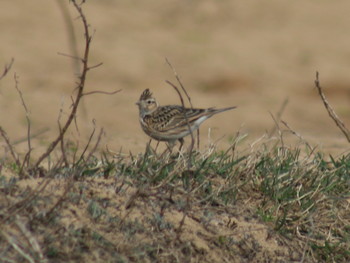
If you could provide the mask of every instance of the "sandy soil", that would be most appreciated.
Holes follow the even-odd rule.
[[[164,61],[167,57],[176,69],[192,98],[195,107],[225,106],[238,105],[238,109],[215,117],[203,125],[201,131],[203,147],[208,143],[208,129],[212,142],[220,138],[220,146],[225,147],[238,130],[249,135],[249,140],[253,141],[274,125],[269,112],[276,114],[287,97],[289,102],[282,116],[294,130],[322,149],[338,154],[349,149],[347,142],[327,114],[317,94],[313,84],[316,70],[320,71],[320,78],[330,101],[341,118],[350,127],[350,36],[348,32],[350,21],[348,13],[350,2],[345,0],[336,2],[303,0],[291,1],[272,0],[268,1],[158,1],[154,0],[139,2],[127,0],[115,1],[104,1],[90,0],[85,6],[86,15],[95,33],[91,53],[91,64],[103,62],[102,66],[90,72],[86,87],[87,91],[111,91],[122,88],[121,93],[111,96],[98,94],[85,98],[78,115],[80,138],[85,140],[93,128],[92,119],[96,120],[97,126],[105,128],[106,134],[104,141],[111,149],[136,152],[143,150],[148,139],[139,127],[137,109],[134,103],[145,88],[150,88],[162,104],[177,104],[179,100],[174,90],[166,84],[165,80],[175,81],[172,71]],[[68,111],[75,80],[74,62],[69,58],[58,55],[58,52],[72,54],[66,25],[57,1],[25,1],[13,0],[0,3],[0,23],[1,41],[0,66],[4,65],[14,58],[15,62],[9,75],[0,81],[0,123],[13,141],[26,137],[26,121],[24,111],[16,91],[13,77],[14,71],[19,77],[19,85],[30,112],[32,133],[48,128],[47,132],[36,140],[36,153],[57,134],[57,123],[60,107],[64,108],[63,119]],[[74,24],[81,53],[83,41],[80,20],[74,19]],[[67,5],[73,19],[77,15],[71,6]],[[75,138],[79,137],[73,128],[70,132]],[[23,142],[16,147],[26,147]]]

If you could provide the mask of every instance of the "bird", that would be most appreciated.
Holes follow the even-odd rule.
[[[174,146],[177,139],[180,143],[180,151],[184,142],[184,137],[197,130],[204,121],[216,114],[230,110],[235,109],[236,106],[218,109],[213,107],[204,109],[194,108],[188,108],[178,105],[172,105],[160,106],[157,101],[153,96],[149,89],[145,89],[136,103],[139,109],[139,121],[144,132],[150,137],[158,141],[164,141],[168,143],[170,147]]]

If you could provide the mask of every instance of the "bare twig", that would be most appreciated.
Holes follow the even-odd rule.
[[[13,57],[8,65],[7,63],[4,67],[3,73],[0,75],[0,80],[5,77],[11,68],[14,62],[14,61]]]
[[[69,163],[66,154],[65,141],[64,143],[63,136],[61,141],[60,139],[60,144],[62,155],[62,160],[64,163],[65,167],[69,167]],[[61,119],[63,112],[63,99],[62,102],[61,106],[57,120],[57,121],[59,132],[60,133],[62,132]]]
[[[88,70],[94,69],[99,67],[104,64],[102,63],[104,62],[101,62],[97,64],[89,67]]]
[[[78,140],[77,143],[77,144],[74,151],[72,158],[72,163],[75,164],[77,159],[78,150],[80,145]]]
[[[67,54],[61,52],[57,52],[57,54],[63,56],[71,58],[75,60],[83,61],[84,60],[80,57]]]
[[[68,118],[66,122],[63,126],[59,133],[58,137],[53,141],[51,143],[45,153],[41,155],[35,164],[35,167],[39,167],[41,163],[55,148],[58,144],[63,138],[66,132],[75,118],[78,107],[83,94],[87,73],[89,70],[88,61],[89,63],[89,58],[90,46],[92,39],[89,29],[89,25],[83,12],[81,6],[77,4],[76,0],[71,0],[76,10],[79,14],[84,28],[85,46],[84,55],[82,61],[83,68],[82,68],[77,87],[77,93],[73,102],[72,108]]]
[[[0,126],[0,133],[4,140],[5,140],[6,144],[10,151],[12,157],[18,167],[20,167],[21,166],[20,161],[17,154],[16,153],[12,144],[11,143],[9,138],[6,133],[4,129]],[[0,77],[0,80],[6,76],[11,68],[14,62],[14,61],[13,57],[8,65],[7,63],[4,68],[3,72]]]
[[[16,215],[15,223],[20,230],[23,234],[27,240],[27,242],[32,248],[36,253],[40,260],[42,262],[46,261],[44,257],[40,246],[37,240],[27,228],[19,216],[20,215]]]
[[[275,124],[276,130],[278,130],[278,135],[279,135],[282,146],[283,148],[284,146],[284,142],[282,132],[280,128],[279,123],[272,113],[270,112],[269,112],[271,117],[273,120]]]
[[[5,140],[6,144],[10,151],[12,157],[18,167],[22,166],[21,165],[18,157],[16,153],[12,144],[11,143],[9,138],[6,133],[4,129],[0,126],[0,133],[4,140]]]
[[[281,117],[289,101],[289,100],[287,97],[283,102],[279,110],[276,115],[276,119],[275,123],[278,123],[281,119]],[[268,137],[270,137],[276,132],[277,126],[278,125],[274,125],[268,134]],[[272,115],[271,112],[270,115]]]
[[[52,216],[51,215],[55,210],[57,208],[61,205],[63,204],[63,203],[66,199],[67,195],[71,189],[73,185],[73,178],[76,176],[71,176],[67,181],[64,192],[63,193],[57,201],[45,214],[46,214],[46,218],[48,219]],[[75,174],[81,172],[79,171],[75,171]]]
[[[185,93],[191,107],[192,109],[193,107],[191,101],[191,99],[183,85],[175,69],[167,58],[166,57],[166,61],[167,63],[173,71],[174,75],[181,87],[184,92]]]
[[[27,136],[28,150],[23,161],[21,169],[19,174],[21,175],[23,170],[24,166],[28,166],[32,149],[31,144],[31,123],[29,118],[29,114],[30,114],[23,97],[23,95],[20,89],[19,88],[19,78],[15,72],[14,76],[15,84],[15,88],[17,91],[20,97],[22,105],[25,111],[27,124]]]
[[[29,253],[26,253],[16,241],[12,236],[8,234],[3,231],[0,232],[0,233],[14,249],[25,259],[29,262],[31,263],[35,263],[35,260],[31,257]]]
[[[77,132],[80,137],[80,135],[79,127],[77,121],[77,117],[75,114],[74,119],[74,124]],[[71,95],[71,102],[72,100],[71,108],[74,104],[74,99]]]
[[[167,80],[166,79],[166,83],[173,87],[175,89],[179,96],[182,106],[185,107],[184,101],[180,91],[179,90],[176,85]],[[186,114],[185,117],[187,118]]]
[[[96,124],[95,120],[91,121],[93,122],[93,131],[92,131],[87,143],[79,159],[78,163],[83,159],[86,152],[91,143],[91,142],[96,130]]]
[[[191,143],[189,151],[188,168],[189,169],[191,168],[192,160],[192,154],[195,141],[193,133],[190,126],[189,121],[184,111],[184,115],[189,131],[190,131],[191,139]],[[183,107],[185,107],[183,98],[179,90],[176,85],[167,80],[166,83],[167,83],[173,87],[177,92],[180,98],[181,103]]]
[[[48,131],[49,131],[49,128],[45,128],[41,129],[34,133],[31,133],[31,134],[30,138],[32,139],[37,137],[43,134]],[[19,143],[26,142],[28,139],[28,137],[24,137],[22,138],[18,139],[12,143],[14,144],[12,145],[21,144]]]
[[[197,149],[199,152],[200,142],[200,131],[201,130],[197,129]]]
[[[180,78],[177,73],[175,69],[167,58],[166,57],[166,61],[170,68],[171,68],[176,79],[180,85],[181,88],[185,94],[189,102],[191,109],[193,109],[193,105],[192,104],[191,99],[180,79]],[[197,147],[199,151],[200,139],[200,132],[198,128],[197,133]]]
[[[7,209],[6,216],[0,220],[0,225],[4,224],[6,222],[12,217],[16,214],[19,214],[19,212],[27,207],[37,196],[44,191],[47,186],[52,180],[52,178],[45,178],[36,188],[35,190],[30,192],[23,200],[17,202]]]
[[[97,148],[101,141],[102,135],[104,134],[104,130],[105,129],[101,128],[96,142],[94,146],[90,152],[89,153],[86,159],[86,162],[88,162],[93,154],[95,153]]]
[[[61,52],[58,52],[58,54],[64,56],[72,58],[72,64],[74,75],[73,73],[74,77],[79,74],[79,73],[81,69],[80,63],[84,62],[83,61],[83,58],[79,54],[78,50],[78,46],[76,38],[76,34],[74,28],[71,16],[67,6],[68,2],[60,0],[56,0],[57,3],[61,11],[66,28],[68,42],[70,50],[70,54],[66,54]],[[82,101],[80,108],[81,107],[82,111],[85,117],[87,113],[84,101],[83,103]],[[84,2],[83,0],[82,3]]]
[[[327,100],[324,94],[320,85],[319,78],[319,74],[320,73],[316,72],[316,76],[315,85],[321,98],[324,105],[329,115],[333,120],[335,123],[345,136],[348,142],[350,143],[350,132],[346,127],[344,124],[337,115]]]
[[[179,240],[182,232],[183,230],[183,225],[184,227],[186,216],[187,218],[188,211],[190,208],[190,194],[188,191],[186,199],[186,204],[182,212],[183,212],[183,216],[181,220],[177,229],[176,230],[176,240]]]
[[[78,51],[78,47],[75,33],[74,28],[70,14],[68,10],[66,1],[59,0],[55,0],[58,5],[61,11],[62,16],[63,16],[66,28],[68,35],[69,46],[73,56],[67,55],[62,53],[58,53],[61,55],[70,57],[76,59],[74,60],[73,61],[73,66],[75,74],[80,72],[80,64],[78,60],[82,60],[79,58]]]
[[[282,120],[281,119],[281,123],[286,126],[291,133],[296,136],[305,143],[305,144],[309,149],[309,150],[313,151],[313,149],[309,143],[301,136],[303,135],[301,135],[292,129],[288,124],[288,123]]]
[[[61,141],[60,139],[60,144],[62,155],[62,159],[64,163],[65,167],[69,167],[68,157],[67,159],[65,144],[63,139],[63,137]],[[62,131],[61,125],[59,121],[58,122],[59,130],[60,134]]]
[[[83,93],[82,96],[85,96],[95,94],[100,94],[113,95],[120,92],[121,91],[123,90],[120,89],[112,92],[98,91],[94,91]]]

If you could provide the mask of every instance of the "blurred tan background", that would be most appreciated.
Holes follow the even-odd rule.
[[[269,112],[276,114],[287,97],[289,101],[282,117],[293,129],[322,150],[340,153],[349,149],[349,145],[326,112],[314,88],[315,72],[319,70],[321,83],[329,100],[341,118],[350,126],[350,2],[346,0],[334,1],[295,0],[213,1],[206,0],[180,1],[151,0],[147,1],[115,0],[88,0],[83,9],[94,33],[90,59],[91,65],[103,62],[102,66],[88,73],[86,91],[111,91],[122,89],[120,93],[111,96],[98,94],[85,97],[78,114],[80,137],[73,128],[68,133],[75,139],[86,140],[92,130],[92,120],[96,119],[97,127],[103,127],[106,132],[103,142],[115,151],[132,152],[142,151],[148,139],[139,126],[136,102],[144,88],[150,88],[161,104],[179,104],[176,92],[164,80],[169,80],[176,83],[173,73],[165,61],[167,57],[176,69],[189,93],[195,107],[223,107],[237,105],[237,110],[221,114],[207,121],[201,128],[202,147],[208,144],[208,129],[212,143],[221,138],[219,147],[226,147],[238,130],[249,135],[247,143],[255,140],[272,128],[274,124]],[[32,133],[49,127],[48,131],[35,140],[37,152],[57,135],[57,124],[60,108],[64,109],[63,120],[69,110],[76,77],[72,59],[62,56],[57,53],[71,54],[66,23],[56,0],[38,1],[11,0],[0,2],[0,64],[1,68],[13,58],[15,62],[9,75],[0,81],[0,123],[13,141],[26,137],[26,121],[24,111],[15,88],[14,71],[19,77],[19,85],[30,112]],[[72,17],[80,53],[83,49],[82,25],[72,5],[64,1]],[[16,147],[26,147],[23,142]]]

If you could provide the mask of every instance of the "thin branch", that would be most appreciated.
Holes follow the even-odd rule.
[[[53,179],[53,177],[49,178],[48,177],[42,181],[36,188],[35,190],[30,192],[24,199],[17,202],[7,209],[6,216],[0,220],[0,225],[3,224],[13,217],[15,214],[19,214],[19,212],[27,207],[33,200],[39,196],[39,194],[43,192],[47,186]]]
[[[176,79],[180,85],[188,100],[190,105],[191,109],[193,109],[193,105],[192,104],[191,99],[180,79],[180,78],[177,73],[175,69],[167,58],[166,57],[166,61],[170,68],[171,68]],[[200,131],[198,128],[197,133],[197,147],[199,151],[200,141]]]
[[[17,91],[20,97],[22,105],[25,111],[27,124],[27,136],[28,150],[23,161],[21,169],[19,174],[23,174],[22,173],[24,166],[28,166],[32,149],[31,144],[31,123],[29,117],[30,112],[29,111],[24,100],[23,95],[20,89],[19,88],[19,78],[15,72],[14,76],[15,84],[15,88]]]
[[[77,155],[80,145],[79,141],[78,140],[75,148],[75,149],[73,153],[72,159],[72,163],[75,164],[76,163]]]
[[[281,123],[288,128],[288,129],[292,134],[296,136],[305,143],[305,144],[309,149],[309,150],[313,151],[313,149],[309,143],[302,137],[302,135],[293,130],[288,124],[288,123],[282,120],[280,120]]]
[[[35,260],[27,253],[23,250],[22,249],[21,247],[12,236],[2,231],[0,233],[14,249],[25,259],[29,262],[31,263],[35,263]]]
[[[178,228],[174,231],[176,231],[176,240],[179,240],[183,230],[183,227],[185,222],[186,216],[187,218],[188,211],[190,208],[190,198],[189,194],[190,194],[188,191],[186,198],[186,204],[182,212],[183,212],[183,216],[180,222]]]
[[[279,123],[272,113],[270,112],[269,112],[271,117],[273,120],[275,124],[276,128],[277,131],[278,129],[278,132],[283,149],[284,147],[284,142],[282,132],[280,128]]]
[[[69,57],[69,58],[81,61],[82,61],[84,60],[80,57],[67,54],[61,52],[57,52],[57,54],[62,56]]]
[[[168,65],[169,65],[172,70],[174,75],[181,87],[184,92],[185,93],[191,107],[193,110],[192,102],[191,104],[191,99],[183,85],[175,69],[167,58],[166,57],[166,61]]]
[[[18,167],[21,165],[17,154],[16,153],[12,144],[11,143],[9,138],[6,133],[4,129],[0,126],[0,133],[3,138],[5,141],[10,151],[12,157]],[[10,62],[10,63],[5,65],[4,68],[3,72],[0,77],[0,80],[6,76],[10,70],[14,62],[14,61],[13,57]]]
[[[58,53],[58,54],[76,59],[73,64],[74,72],[76,73],[80,72],[80,63],[77,61],[82,59],[80,57],[79,59],[78,51],[78,47],[75,33],[74,28],[70,14],[67,7],[66,1],[59,0],[55,0],[58,5],[61,11],[62,16],[63,16],[67,32],[68,32],[68,40],[70,49],[73,55],[74,56],[67,55],[60,53]]]
[[[100,94],[113,95],[122,91],[122,89],[117,90],[112,92],[98,91],[87,92],[82,94],[82,96],[85,96],[95,94]]]
[[[6,133],[4,129],[0,126],[0,133],[3,139],[5,140],[6,144],[10,151],[12,157],[18,167],[22,166],[21,165],[18,157],[16,153],[15,152],[13,145],[11,143],[9,138]]]
[[[275,124],[276,122],[278,123],[281,119],[281,117],[286,107],[289,102],[289,100],[287,97],[283,102],[279,110],[276,115],[276,120]],[[268,134],[268,137],[271,137],[276,131],[277,125],[274,125]]]
[[[321,98],[324,105],[329,115],[333,120],[335,123],[345,136],[348,142],[350,143],[350,132],[346,127],[344,124],[337,115],[327,100],[324,94],[320,85],[319,78],[319,74],[320,73],[316,72],[316,76],[315,85]]]
[[[36,238],[32,235],[31,231],[29,231],[25,225],[21,220],[19,216],[20,215],[16,215],[15,223],[20,230],[23,234],[27,240],[28,243],[36,253],[40,260],[43,262],[45,259],[42,252],[41,248]]]
[[[50,218],[52,214],[58,206],[59,207],[66,199],[66,197],[69,192],[71,189],[73,184],[72,184],[74,176],[71,176],[67,181],[64,192],[63,193],[54,205],[45,213],[47,215],[45,216],[48,220]],[[74,172],[77,173],[77,172],[78,171]]]
[[[200,142],[200,131],[201,130],[197,129],[197,149],[199,152]]]
[[[62,159],[64,163],[65,167],[69,167],[69,164],[66,153],[65,142],[62,137],[62,140],[60,140],[60,146],[62,154]],[[58,121],[59,130],[60,134],[62,132],[62,128],[59,119]]]
[[[103,66],[103,62],[101,62],[97,64],[89,67],[88,70],[94,69],[101,66],[102,64]]]
[[[58,53],[58,54],[72,58],[72,65],[74,74],[72,75],[76,76],[80,74],[81,66],[79,64],[83,62],[83,58],[79,55],[77,42],[75,30],[74,29],[73,20],[68,9],[68,1],[56,0],[57,3],[61,11],[65,25],[67,34],[67,38],[70,50],[70,54]],[[85,117],[86,115],[86,109],[84,101],[81,106],[80,105],[82,111]]]
[[[81,155],[80,154],[80,158],[79,158],[77,163],[78,163],[83,159],[85,154],[87,150],[90,145],[91,142],[96,130],[96,124],[95,120],[91,121],[93,122],[93,131],[92,131],[87,143]]]
[[[63,138],[66,132],[75,118],[78,107],[84,90],[87,73],[89,69],[88,62],[89,62],[89,58],[90,46],[92,38],[89,29],[89,25],[83,12],[81,7],[76,3],[76,0],[71,0],[76,10],[79,14],[84,28],[85,46],[84,54],[82,62],[83,66],[80,77],[79,78],[79,82],[77,88],[77,93],[75,99],[73,103],[71,112],[67,120],[59,134],[57,138],[53,141],[51,143],[45,153],[41,155],[35,164],[35,167],[39,167],[41,163],[55,148],[58,144]]]
[[[77,121],[77,117],[75,114],[74,119],[74,124],[77,132],[80,137],[80,135],[79,127]],[[72,101],[71,108],[73,107],[74,103],[74,99],[72,96],[70,97]]]
[[[10,70],[14,62],[14,58],[12,58],[10,62],[10,63],[5,65],[4,68],[3,72],[0,77],[0,80],[5,77]]]
[[[32,139],[37,137],[43,134],[48,131],[49,131],[49,128],[44,128],[34,133],[32,133],[30,138]],[[13,142],[13,145],[19,144],[23,142],[25,142],[29,139],[26,137],[25,138],[21,138],[16,140],[16,141]]]
[[[287,97],[283,102],[281,106],[281,107],[277,113],[276,118],[277,116],[277,120],[280,120],[283,113],[285,109],[289,102],[289,98]]]
[[[65,166],[65,167],[69,167],[69,163],[66,155],[65,144],[63,138],[63,136],[61,141],[60,139],[60,144],[62,155],[62,161],[64,162]],[[62,132],[61,119],[63,112],[64,101],[62,100],[60,109],[59,114],[57,120],[58,127],[60,135]]]
[[[96,142],[94,146],[88,155],[86,159],[86,162],[88,162],[93,154],[95,151],[96,153],[96,150],[101,141],[102,137],[103,133],[104,135],[104,130],[105,129],[101,128]]]
[[[190,131],[191,139],[191,143],[189,151],[188,168],[189,169],[191,168],[192,164],[192,154],[195,141],[193,133],[191,129],[191,127],[187,116],[184,111],[184,115],[189,131]],[[178,94],[179,95],[182,106],[183,107],[185,107],[183,98],[179,90],[176,85],[167,80],[165,81],[174,88]]]
[[[179,96],[182,106],[183,107],[185,107],[184,101],[182,96],[179,90],[176,85],[167,80],[166,79],[166,83],[173,87],[175,89]],[[187,120],[187,116],[185,114],[185,116]]]

